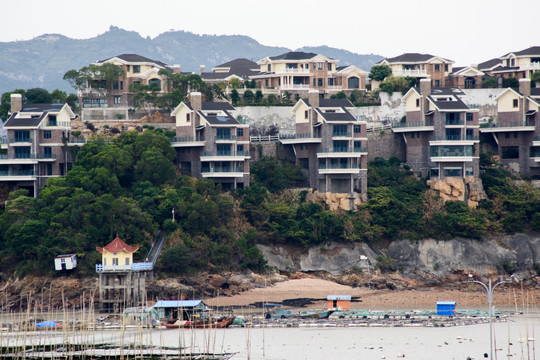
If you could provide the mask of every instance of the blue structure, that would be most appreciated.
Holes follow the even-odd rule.
[[[437,307],[437,315],[440,315],[451,316],[455,315],[456,309],[456,302],[454,301],[439,301],[436,303]]]

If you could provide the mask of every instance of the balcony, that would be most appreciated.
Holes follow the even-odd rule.
[[[434,136],[430,138],[430,145],[443,145],[447,144],[464,145],[471,145],[476,142],[479,142],[479,136],[473,135],[448,135],[444,136]]]
[[[535,131],[535,126],[534,121],[522,121],[518,122],[510,122],[494,123],[480,124],[480,132],[486,133],[491,132],[496,132],[519,131]]]
[[[445,121],[445,125],[448,126],[463,126],[465,123],[466,122],[462,119],[446,119]]]
[[[250,155],[249,151],[246,150],[242,151],[220,151],[214,150],[216,151],[202,151],[200,157],[202,161],[244,161],[245,159],[249,159]]]
[[[311,143],[321,143],[321,138],[319,137],[314,137],[314,135],[310,133],[301,133],[297,134],[279,134],[279,139],[282,144],[290,144]]]
[[[317,158],[350,158],[359,157],[368,153],[367,148],[354,147],[352,148],[322,148],[317,150]]]
[[[81,146],[87,143],[88,141],[86,138],[82,137],[72,137],[68,139],[67,144],[69,146]]]
[[[343,90],[343,86],[341,85],[328,85],[327,88],[329,91],[339,91]]]
[[[32,170],[0,170],[0,181],[16,181],[35,180],[34,171]]]
[[[280,87],[281,90],[308,90],[310,89],[310,85],[308,84],[282,84]]]
[[[236,135],[226,134],[217,134],[216,138],[215,138],[217,143],[218,141],[225,142],[232,142],[237,140],[237,139]]]
[[[418,77],[424,77],[428,75],[426,70],[416,69],[401,69],[403,70],[398,70],[392,75],[396,76],[400,76],[407,77],[405,76]]]
[[[332,137],[335,138],[352,138],[352,133],[350,132],[335,131],[332,133]]]
[[[38,161],[48,161],[52,162],[56,160],[56,158],[55,154],[50,153],[48,154],[38,154],[37,157]]]
[[[37,162],[37,158],[36,154],[29,154],[31,153],[25,154],[27,153],[19,154],[10,153],[8,154],[0,154],[0,164],[36,164]]]
[[[310,73],[309,69],[299,68],[291,68],[287,67],[282,70],[283,73],[306,74],[310,74]]]
[[[326,174],[357,174],[366,169],[362,169],[359,164],[352,164],[348,163],[346,164],[319,164],[318,169],[319,174],[323,175]]]
[[[15,138],[10,138],[9,140],[9,144],[12,145],[27,145],[32,143],[33,139],[29,137],[17,137]]]
[[[531,62],[531,63],[521,66],[522,69],[531,70],[540,70],[540,62]]]
[[[223,178],[225,177],[230,178],[239,177],[243,177],[244,173],[244,169],[241,167],[237,167],[232,166],[228,167],[203,167],[201,171],[202,177],[207,178]]]
[[[540,136],[535,136],[533,139],[533,146],[540,146]]]
[[[422,121],[418,122],[396,122],[392,123],[392,132],[405,132],[428,131],[434,131],[434,126],[432,121]]]
[[[96,272],[116,272],[139,271],[151,271],[153,268],[153,264],[150,262],[143,262],[139,263],[134,263],[130,265],[108,265],[96,264]]]
[[[8,138],[6,136],[2,136],[1,138],[0,136],[0,145],[2,149],[7,149],[8,145]]]
[[[433,162],[473,162],[473,150],[472,146],[432,146],[430,149],[430,157]]]
[[[171,146],[174,147],[200,147],[204,146],[205,142],[203,138],[200,136],[195,137],[191,136],[187,136],[185,137],[170,137]]]

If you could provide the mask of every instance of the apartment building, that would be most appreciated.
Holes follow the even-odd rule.
[[[485,124],[480,129],[482,136],[482,147],[497,155],[502,163],[517,173],[525,176],[540,177],[540,118],[538,114],[540,106],[540,88],[532,88],[530,79],[519,79],[519,90],[508,88],[496,98],[497,106],[497,122]]]
[[[287,92],[292,95],[297,95],[305,98],[310,90],[316,90],[326,97],[341,91],[365,90],[365,79],[367,72],[356,67],[352,66],[337,68],[338,60],[332,59],[320,54],[300,52],[289,52],[276,56],[267,57],[257,62],[260,74],[249,77],[256,80],[259,88],[266,94],[272,93],[281,94]]]
[[[37,196],[41,187],[45,186],[48,178],[64,176],[71,167],[73,162],[68,146],[78,144],[70,141],[71,120],[76,117],[70,107],[66,104],[24,104],[21,94],[11,94],[11,115],[3,126],[7,131],[7,136],[0,139],[2,151],[0,155],[0,182],[8,191],[12,191],[23,188],[29,190],[30,195]]]
[[[428,54],[412,53],[405,53],[398,56],[381,60],[375,65],[386,65],[391,68],[393,76],[408,77],[413,77],[419,79],[431,79],[431,87],[445,87],[449,86],[448,77],[452,70],[453,61],[441,57]]]
[[[220,184],[226,189],[234,189],[249,186],[249,125],[234,118],[230,112],[235,110],[233,106],[226,102],[203,102],[201,93],[193,91],[190,95],[190,101],[180,103],[171,114],[176,120],[176,137],[171,140],[172,145],[177,151],[177,162],[181,172],[197,178],[209,178]]]
[[[307,99],[302,99],[297,102],[291,111],[295,114],[296,133],[291,135],[280,135],[280,142],[284,145],[292,146],[298,164],[309,177],[310,187],[321,193],[336,193],[349,194],[351,201],[355,199],[367,201],[367,134],[366,123],[355,118],[349,111],[353,106],[348,99],[320,99],[318,90],[310,90]]]
[[[406,105],[406,118],[404,122],[393,124],[392,132],[401,134],[406,147],[405,161],[411,166],[412,170],[424,177],[429,177],[433,179],[442,179],[450,177],[470,177],[479,178],[479,115],[478,110],[469,108],[459,97],[463,93],[458,89],[432,89],[430,79],[421,79],[419,88],[412,88],[404,95],[402,100]]]
[[[172,67],[160,61],[150,59],[137,54],[122,54],[113,57],[95,62],[94,65],[101,66],[104,64],[109,63],[119,66],[124,70],[125,74],[112,84],[111,89],[104,88],[102,81],[98,80],[89,84],[88,90],[83,93],[79,93],[80,101],[83,108],[101,108],[130,107],[134,106],[133,96],[129,89],[131,84],[138,83],[155,87],[158,93],[166,93],[170,90],[166,77],[159,74],[159,70],[164,70],[174,73],[180,73],[180,66],[176,65]]]

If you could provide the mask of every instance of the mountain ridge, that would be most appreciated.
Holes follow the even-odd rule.
[[[201,65],[205,65],[208,72],[215,66],[237,58],[245,58],[257,61],[267,56],[272,56],[293,50],[283,47],[263,45],[247,35],[200,35],[182,30],[173,30],[162,33],[153,38],[141,36],[138,32],[111,26],[108,31],[91,38],[83,39],[74,39],[61,34],[48,33],[37,36],[29,40],[0,42],[0,94],[15,89],[41,87],[51,91],[57,88],[69,92],[75,92],[63,78],[63,74],[71,69],[78,69],[96,61],[124,53],[135,53],[173,65],[179,64],[182,71],[199,73]],[[323,46],[317,47],[304,47],[297,50],[317,49],[325,51],[313,51],[340,60],[339,66],[353,64],[368,71],[374,63],[382,59],[381,55],[353,53],[347,50]]]

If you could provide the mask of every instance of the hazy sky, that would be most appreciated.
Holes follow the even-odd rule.
[[[276,0],[272,1],[216,0],[183,1],[159,0],[146,1],[104,0],[81,1],[73,0],[28,0],[24,1],[2,0],[3,17],[0,22],[0,42],[29,39],[45,33],[58,33],[74,38],[90,38],[107,31],[110,25],[139,32],[143,36],[154,37],[167,30],[186,30],[197,34],[226,35],[237,34],[250,36],[262,44],[296,49],[303,46],[326,45],[362,54],[371,53],[391,57],[406,52],[418,52],[438,55],[455,61],[457,65],[470,65],[535,45],[540,45],[540,0],[457,0],[451,1],[429,0],[350,0],[332,1],[316,0],[306,1]]]

